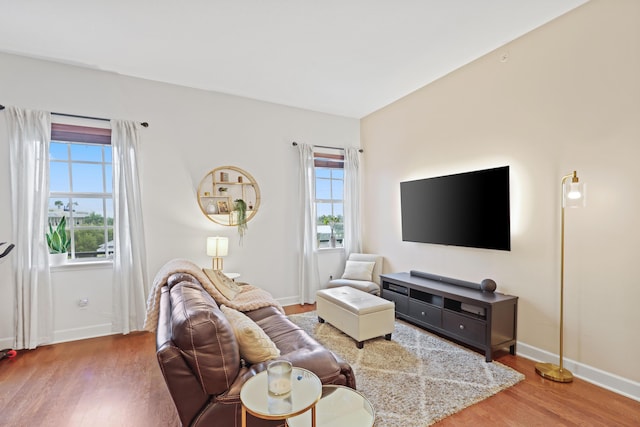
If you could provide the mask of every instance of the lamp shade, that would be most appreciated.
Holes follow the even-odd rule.
[[[223,257],[228,255],[228,237],[207,237],[207,255],[214,257]]]
[[[586,205],[586,184],[583,182],[575,181],[568,181],[564,184],[563,193],[563,206],[568,208],[585,207]]]

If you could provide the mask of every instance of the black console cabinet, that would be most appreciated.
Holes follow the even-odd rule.
[[[515,355],[517,323],[517,297],[494,292],[487,292],[456,285],[456,280],[451,278],[451,283],[447,283],[447,277],[434,280],[407,273],[381,274],[382,297],[395,302],[396,317],[409,321],[427,329],[484,351],[487,362],[491,362],[493,350],[509,347],[510,353]]]

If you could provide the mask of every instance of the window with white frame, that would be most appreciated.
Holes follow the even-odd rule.
[[[315,188],[317,247],[321,249],[326,248],[343,247],[344,231],[343,213],[344,199],[344,156],[341,150],[319,149],[314,153],[315,179]]]
[[[66,229],[70,240],[69,251],[69,259],[83,259],[110,258],[113,253],[113,221],[114,215],[112,191],[112,153],[110,129],[53,123],[50,147],[50,184],[48,214],[48,223],[54,227],[65,217]]]

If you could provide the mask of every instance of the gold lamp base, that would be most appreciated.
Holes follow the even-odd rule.
[[[556,365],[549,363],[537,363],[535,366],[536,373],[545,378],[551,380],[558,382],[567,383],[573,381],[573,377],[572,373],[568,370],[560,367]]]

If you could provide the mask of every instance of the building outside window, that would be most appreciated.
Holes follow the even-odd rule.
[[[343,209],[344,203],[344,156],[340,150],[319,151],[314,153],[315,175],[315,198],[317,219],[316,223],[317,235],[317,245],[318,249],[340,247],[344,247],[344,213]]]
[[[113,223],[114,213],[112,193],[112,149],[110,143],[110,129],[96,128],[58,124],[54,123],[52,127],[52,139],[50,145],[50,186],[48,216],[49,224],[55,227],[60,221],[62,217],[66,218],[67,231],[71,241],[69,252],[69,259],[81,259],[110,258],[113,254]]]

